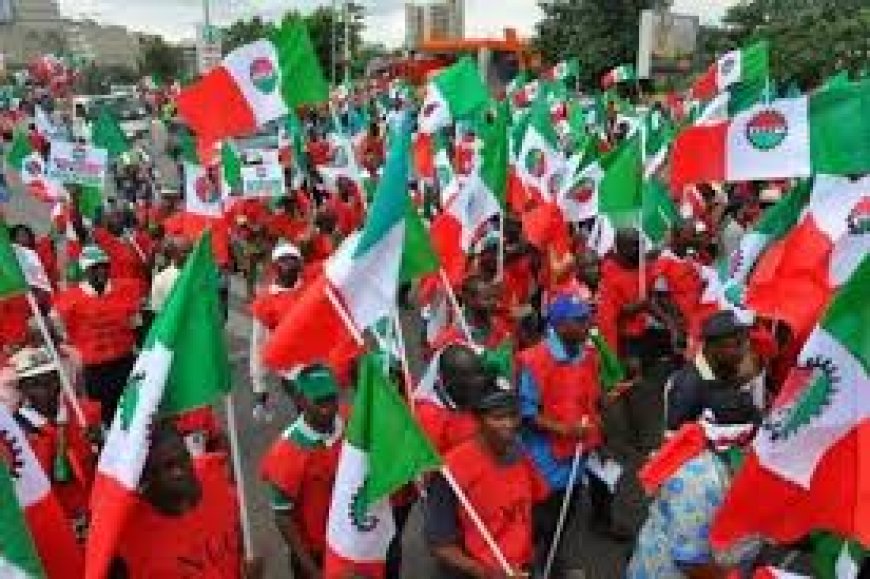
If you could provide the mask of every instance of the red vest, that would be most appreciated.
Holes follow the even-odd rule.
[[[288,310],[299,298],[300,292],[294,289],[287,289],[274,293],[268,290],[259,293],[251,304],[251,311],[253,316],[270,330],[274,330],[279,324],[281,320]]]
[[[602,441],[599,406],[601,388],[599,378],[599,357],[596,349],[589,344],[585,348],[582,361],[578,363],[561,363],[555,360],[545,340],[535,346],[520,353],[518,357],[520,366],[529,372],[537,385],[540,397],[540,413],[563,424],[578,424],[585,415],[589,417],[590,431],[582,438],[584,450],[589,450],[600,445]],[[548,434],[555,458],[562,459],[572,457],[579,438]]]
[[[147,254],[150,249],[150,239],[147,243],[139,236],[134,236],[136,246],[132,241],[117,237],[102,228],[95,228],[94,233],[95,240],[98,244],[110,258],[110,279],[115,280],[135,280],[141,287],[140,292],[144,292],[149,282],[149,273],[147,267]]]
[[[420,401],[416,407],[416,417],[420,425],[438,452],[442,456],[455,447],[473,437],[478,432],[477,424],[474,416],[469,413],[447,409],[429,401]]]
[[[648,319],[647,314],[643,312],[627,317],[620,316],[620,311],[623,306],[640,300],[640,287],[638,271],[627,270],[612,259],[604,259],[601,265],[601,280],[597,313],[598,317],[597,325],[602,335],[614,351],[619,351],[620,342],[618,337],[623,336],[638,337],[646,330]],[[651,276],[647,275],[647,289],[651,289]]]
[[[512,567],[519,570],[528,568],[533,556],[532,508],[535,502],[543,500],[547,496],[548,488],[545,481],[539,476],[530,462],[524,457],[509,465],[500,465],[476,437],[458,446],[446,455],[445,463],[473,506]],[[458,509],[462,546],[469,555],[490,569],[496,570],[500,568],[492,553],[463,508]]]
[[[138,312],[140,296],[137,283],[130,280],[113,280],[107,292],[102,295],[88,295],[80,286],[72,287],[56,296],[55,306],[63,321],[72,344],[79,352],[85,365],[93,365],[115,360],[132,353],[135,345],[135,336],[131,324],[133,316]]]
[[[340,444],[336,443],[329,447],[304,448],[291,440],[281,437],[271,447],[261,461],[261,477],[276,487],[295,504],[292,515],[303,540],[312,552],[319,554],[324,553],[326,548],[326,526],[331,502],[333,485],[338,465]]]
[[[178,517],[165,516],[143,501],[138,502],[119,542],[118,555],[125,561],[130,579],[237,579],[241,577],[241,561],[238,508],[235,490],[227,477],[225,460],[219,455],[207,455],[195,460],[196,471],[202,487],[201,500],[194,509]]]
[[[23,296],[18,296],[0,300],[0,349],[7,346],[22,346],[27,342],[28,334],[28,324],[31,314],[31,309],[25,297]]]

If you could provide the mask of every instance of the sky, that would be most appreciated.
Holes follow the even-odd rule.
[[[86,17],[103,23],[118,24],[143,32],[159,34],[172,41],[193,38],[196,24],[202,20],[204,0],[58,0],[62,14],[73,18]],[[466,0],[466,36],[473,37],[500,35],[505,27],[515,27],[524,37],[533,34],[535,22],[542,16],[535,0]],[[257,14],[274,20],[290,8],[309,11],[320,5],[329,4],[331,0],[209,0],[211,9],[212,20],[219,24],[225,24],[240,18],[248,18]],[[404,0],[355,0],[365,6],[367,15],[365,37],[368,41],[380,41],[391,47],[400,45],[404,37]],[[699,15],[703,22],[715,22],[735,0],[674,0],[674,12]]]

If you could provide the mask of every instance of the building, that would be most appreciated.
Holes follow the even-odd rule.
[[[62,53],[67,42],[61,27],[62,22],[57,2],[53,0],[0,0],[0,50],[8,67],[15,68],[23,66],[36,56],[47,53]]]
[[[406,6],[406,48],[415,49],[427,40],[449,40],[460,39],[464,37],[464,0],[438,0],[422,4],[409,2]]]
[[[70,52],[76,55],[93,61],[102,67],[117,67],[136,70],[141,54],[141,45],[142,35],[131,31],[123,27],[114,25],[101,25],[89,20],[79,21],[66,20],[63,26]]]

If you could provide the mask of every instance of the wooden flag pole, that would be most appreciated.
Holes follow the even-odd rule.
[[[86,428],[86,419],[78,400],[71,380],[63,364],[58,351],[51,336],[44,318],[32,291],[28,290],[25,295],[29,305],[37,322],[39,330],[52,358],[56,365],[62,388],[65,397],[72,409],[80,426]]]
[[[448,297],[457,317],[457,321],[468,342],[473,344],[474,342],[466,319],[448,279],[445,271],[442,266],[439,270],[439,275]]]
[[[239,510],[245,558],[249,561],[254,560],[254,551],[250,521],[247,506],[247,498],[243,476],[244,472],[241,462],[241,454],[239,445],[235,410],[231,392],[225,396],[225,403],[233,472],[238,491]]]

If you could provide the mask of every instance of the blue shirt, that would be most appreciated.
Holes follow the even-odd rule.
[[[521,441],[523,448],[542,476],[553,490],[564,490],[568,484],[573,458],[557,459],[554,455],[547,435],[534,426],[533,420],[541,412],[540,389],[530,371],[526,367],[520,370],[519,383],[520,410],[523,421],[521,432]],[[561,364],[580,364],[584,358],[584,352],[582,348],[579,354],[572,358],[567,351],[553,328],[548,328],[545,342],[555,361]],[[582,473],[584,465],[581,461],[579,468]],[[578,476],[577,483],[581,480]]]

